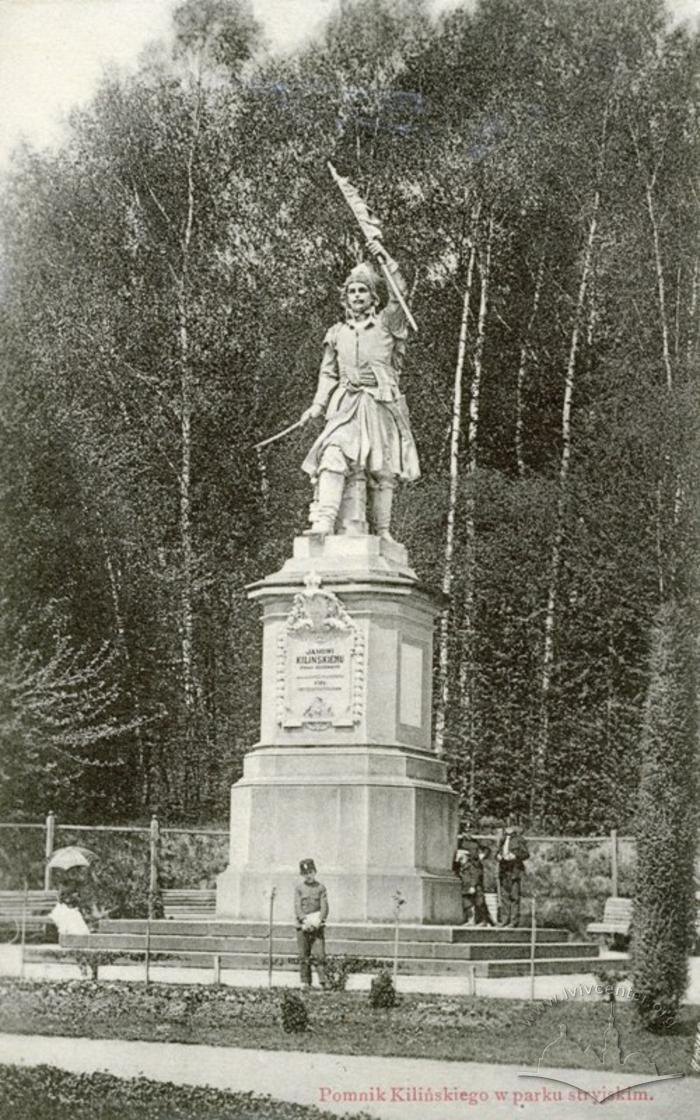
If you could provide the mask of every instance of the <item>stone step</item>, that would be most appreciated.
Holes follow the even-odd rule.
[[[502,977],[528,975],[531,963],[526,959],[476,960],[420,959],[399,959],[399,971],[401,975],[427,976],[450,975],[468,977],[472,971],[478,977]],[[534,964],[535,975],[591,973],[611,968],[616,969],[622,967],[623,958],[604,958],[580,956],[536,958]],[[167,959],[155,959],[152,963],[155,968],[195,968],[214,969],[214,954],[206,952],[189,952],[168,955]],[[220,968],[225,969],[261,971],[268,969],[268,954],[256,953],[220,953]],[[26,946],[25,959],[29,962],[58,963],[71,953],[58,946]],[[273,961],[274,971],[295,971],[298,965],[293,955],[274,954]],[[386,967],[391,969],[394,958],[388,955],[377,959]],[[125,952],[123,959],[118,957],[113,963],[134,964]]]
[[[525,942],[498,941],[494,942],[451,944],[444,943],[410,942],[399,940],[399,954],[401,958],[422,959],[489,960],[529,958],[530,945]],[[193,951],[216,953],[268,953],[267,942],[259,938],[201,936],[197,938],[155,934],[150,935],[150,950],[155,953],[187,953]],[[66,948],[88,948],[118,951],[140,950],[145,948],[145,935],[130,933],[98,933],[85,936],[68,936],[62,941]],[[361,941],[346,941],[330,936],[325,939],[328,954],[375,958],[393,957],[394,947],[393,940]],[[537,946],[537,957],[597,956],[599,950],[595,943],[547,942]],[[293,956],[297,952],[296,938],[273,938],[272,953]]]
[[[504,929],[493,927],[483,929],[467,926],[430,926],[402,924],[400,928],[400,939],[407,942],[460,943],[507,941],[512,942],[521,941],[530,943],[530,928]],[[215,936],[237,936],[249,938],[262,938],[267,942],[268,928],[266,924],[220,919],[191,919],[187,920],[159,919],[150,922],[151,935],[167,934],[188,937]],[[390,924],[329,924],[327,928],[327,938],[361,941],[394,940],[394,926]],[[147,924],[146,919],[105,919],[100,922],[100,933],[145,933]],[[542,928],[537,930],[537,942],[565,942],[572,936],[565,930]],[[275,923],[274,929],[275,937],[295,937],[295,926],[290,923]]]
[[[581,974],[596,973],[611,970],[625,969],[629,964],[626,956],[620,955],[614,958],[586,956],[560,958],[536,959],[536,975]],[[515,960],[488,961],[486,976],[493,978],[529,975],[529,961]]]

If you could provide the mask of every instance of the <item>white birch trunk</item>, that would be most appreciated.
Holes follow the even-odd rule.
[[[473,274],[476,255],[475,230],[478,214],[478,208],[474,214],[472,224],[473,235],[471,243],[463,301],[454,381],[452,417],[450,440],[450,479],[442,590],[445,596],[450,596],[453,580],[454,545],[459,477],[459,456],[461,437],[461,422],[463,391],[463,374],[467,344]],[[444,608],[441,616],[438,643],[438,698],[436,714],[434,743],[437,754],[443,754],[445,749],[445,735],[446,713],[449,700],[449,629],[451,614],[449,602]]]
[[[676,282],[675,320],[674,325],[674,357],[677,363],[680,349],[680,340],[681,300],[681,294],[683,274],[681,265],[677,267]]]
[[[667,313],[665,283],[660,243],[659,229],[654,202],[654,184],[652,180],[646,182],[646,194],[647,210],[652,231],[652,236],[659,308],[662,337],[662,354],[667,386],[670,391],[673,387],[673,374],[670,351],[668,318]]]
[[[699,272],[699,265],[697,259],[694,264],[691,285],[691,291],[689,303],[689,320],[688,335],[686,343],[686,358],[688,369],[690,369],[693,357],[697,335],[697,328],[696,317],[698,302]]]
[[[528,357],[531,352],[531,335],[539,305],[544,272],[545,252],[540,259],[534,289],[531,313],[528,319],[525,337],[521,347],[517,374],[516,389],[515,449],[518,474],[521,479],[525,476],[526,469],[524,455],[524,389],[526,378]]]
[[[531,775],[530,814],[534,821],[542,805],[543,783],[549,747],[550,713],[550,697],[555,661],[555,631],[568,485],[572,445],[571,422],[577,357],[583,325],[586,297],[591,273],[601,198],[599,173],[588,229],[580,277],[566,368],[561,430],[562,446],[559,471],[555,530],[550,553],[548,591],[544,630],[541,680],[540,687],[540,723],[538,737],[533,745]],[[601,165],[603,156],[604,147],[601,151]]]
[[[187,211],[181,244],[182,262],[178,285],[178,309],[180,364],[181,449],[179,486],[180,492],[180,539],[182,566],[180,635],[183,695],[186,711],[192,714],[195,704],[193,653],[193,603],[194,557],[191,514],[192,466],[192,379],[187,297],[190,249],[194,222],[195,200],[193,165],[199,135],[201,90],[198,89],[194,120],[194,133],[187,161]]]
[[[473,674],[474,616],[476,576],[476,539],[474,477],[477,470],[480,393],[483,376],[483,360],[488,309],[492,251],[495,222],[492,213],[489,221],[484,255],[478,259],[480,279],[479,311],[473,361],[473,374],[470,390],[469,415],[467,438],[466,492],[465,511],[465,576],[462,627],[463,646],[459,672],[459,691],[462,725],[465,731],[469,757],[469,772],[467,802],[471,814],[474,809],[474,783],[475,775],[474,754],[472,678]]]

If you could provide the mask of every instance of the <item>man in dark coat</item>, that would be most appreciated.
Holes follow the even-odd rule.
[[[520,921],[521,882],[525,868],[524,863],[529,857],[529,850],[519,828],[509,822],[496,851],[496,859],[498,863],[501,907],[501,919],[498,925],[505,928],[516,928]]]

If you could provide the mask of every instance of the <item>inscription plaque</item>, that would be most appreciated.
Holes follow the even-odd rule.
[[[364,645],[361,633],[343,605],[334,593],[321,589],[319,576],[312,572],[305,580],[306,590],[296,596],[278,643],[278,723],[287,729],[302,727],[318,731],[333,727],[352,727],[360,718],[363,705],[364,683]]]

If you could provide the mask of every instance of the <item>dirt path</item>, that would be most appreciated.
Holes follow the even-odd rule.
[[[124,1078],[142,1075],[152,1079],[254,1093],[324,1108],[338,1113],[364,1111],[382,1120],[466,1120],[477,1115],[480,1120],[511,1120],[515,1116],[548,1117],[558,1120],[588,1116],[599,1106],[594,1098],[643,1080],[645,1075],[580,1070],[544,1069],[541,1078],[531,1069],[525,1077],[516,1066],[306,1053],[232,1049],[199,1045],[0,1034],[0,1063],[31,1065],[48,1064],[76,1072],[106,1071]],[[690,1120],[700,1114],[700,1076],[641,1085],[604,1102],[606,1120],[622,1116],[636,1120]]]

